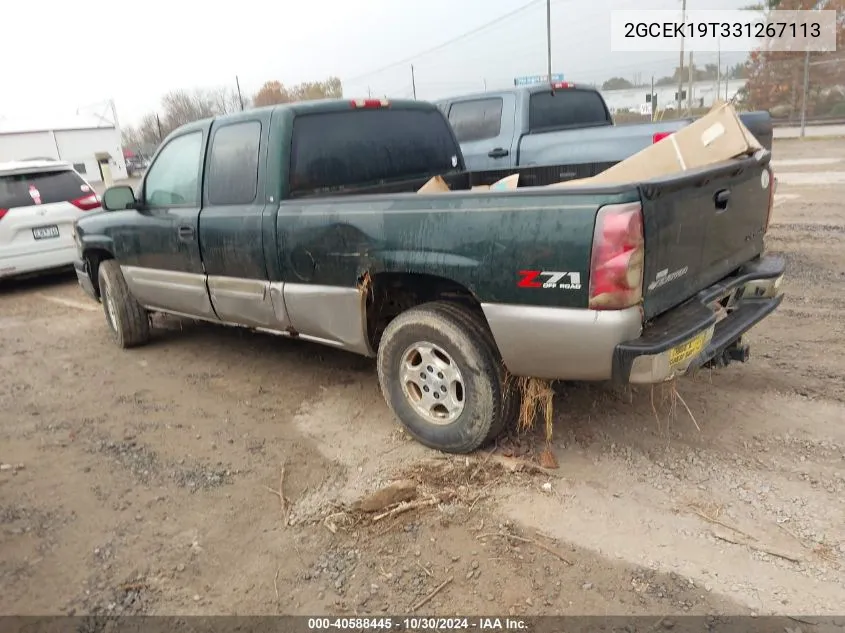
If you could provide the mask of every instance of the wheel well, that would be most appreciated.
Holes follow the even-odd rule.
[[[419,305],[433,301],[451,301],[478,315],[486,322],[480,303],[470,290],[458,283],[451,280],[433,275],[410,273],[379,273],[370,277],[365,275],[369,289],[366,308],[367,331],[372,350],[377,350],[383,333],[390,321],[401,313]]]
[[[91,279],[94,289],[98,297],[100,296],[100,290],[98,284],[98,269],[101,262],[110,259],[114,259],[113,255],[104,249],[94,248],[84,250],[83,256],[86,266],[88,274]]]

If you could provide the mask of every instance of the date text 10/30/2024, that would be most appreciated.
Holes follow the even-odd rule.
[[[527,621],[516,618],[499,618],[491,617],[469,618],[409,617],[392,618],[388,617],[378,617],[370,618],[354,617],[352,618],[308,618],[307,626],[309,630],[317,631],[338,630],[387,630],[410,631],[419,630],[423,631],[440,630],[509,630],[516,631],[528,629]]]

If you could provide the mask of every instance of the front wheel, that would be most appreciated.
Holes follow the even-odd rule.
[[[475,321],[464,317],[449,303],[435,302],[417,307],[401,314],[389,323],[382,336],[378,352],[378,374],[382,393],[389,406],[412,437],[428,447],[451,453],[471,453],[492,438],[503,428],[503,414],[501,364],[487,334],[467,326]]]
[[[148,312],[132,297],[117,260],[105,260],[100,263],[98,271],[98,279],[101,300],[107,323],[111,332],[112,337],[120,348],[130,348],[145,344],[150,339],[150,329]]]

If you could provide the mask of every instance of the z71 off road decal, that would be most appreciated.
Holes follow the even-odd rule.
[[[579,272],[542,271],[538,270],[523,270],[518,273],[522,279],[516,285],[521,288],[555,288],[567,290],[581,290],[581,278]]]

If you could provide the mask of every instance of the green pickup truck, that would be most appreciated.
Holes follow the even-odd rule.
[[[189,124],[173,132],[160,146],[136,192],[126,186],[111,187],[103,195],[104,210],[81,218],[75,226],[77,280],[88,295],[102,303],[109,330],[120,348],[139,346],[150,340],[150,312],[161,312],[310,340],[377,359],[378,377],[386,402],[410,434],[425,445],[448,452],[469,452],[496,438],[515,417],[519,400],[510,376],[639,384],[659,383],[701,365],[747,359],[748,349],[741,336],[780,305],[784,261],[762,254],[775,189],[768,152],[646,182],[610,186],[530,187],[501,192],[471,190],[485,176],[466,171],[456,136],[442,113],[429,102],[370,100],[308,102],[256,109]],[[416,193],[434,175],[443,176],[450,193]]]

